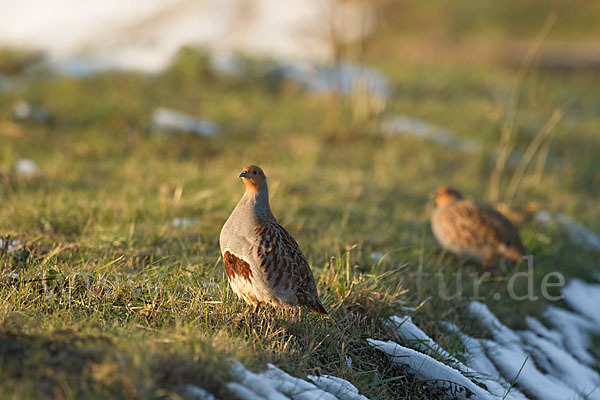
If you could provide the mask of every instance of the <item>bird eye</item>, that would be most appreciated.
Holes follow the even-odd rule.
[[[258,173],[255,171],[251,172],[255,175]]]

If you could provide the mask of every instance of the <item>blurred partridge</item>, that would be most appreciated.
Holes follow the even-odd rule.
[[[499,212],[488,207],[463,198],[459,192],[450,188],[442,187],[437,190],[435,198],[436,206],[431,219],[432,230],[436,238],[443,248],[459,256],[464,256],[472,258],[486,265],[492,264],[501,258],[505,258],[515,261],[521,261],[527,252],[520,238],[517,228]]]
[[[246,187],[245,193],[222,228],[220,236],[220,245],[226,272],[231,288],[236,294],[258,310],[261,305],[269,304],[275,307],[285,307],[302,306],[312,311],[328,315],[320,300],[312,272],[296,241],[277,221],[270,210],[268,189],[266,177],[261,168],[251,165],[244,168],[240,175]]]

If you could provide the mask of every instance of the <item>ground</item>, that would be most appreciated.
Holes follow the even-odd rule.
[[[373,50],[366,60],[389,76],[394,89],[385,111],[367,113],[346,97],[310,93],[289,82],[260,74],[265,61],[249,60],[242,77],[223,77],[209,70],[203,51],[183,50],[168,70],[157,76],[113,71],[79,79],[45,72],[24,73],[15,61],[4,71],[18,81],[19,89],[0,93],[0,232],[5,242],[15,239],[26,245],[16,251],[0,250],[0,265],[6,276],[0,283],[0,397],[111,397],[144,398],[175,397],[181,384],[194,383],[224,398],[230,360],[239,360],[252,369],[262,369],[268,361],[296,376],[325,373],[348,379],[370,398],[430,398],[436,395],[367,344],[365,338],[394,339],[382,323],[382,318],[401,313],[404,306],[417,307],[413,319],[444,348],[457,355],[462,345],[439,324],[444,320],[452,321],[469,334],[477,334],[463,312],[472,286],[464,281],[464,298],[441,299],[437,279],[426,279],[419,288],[416,272],[439,273],[451,283],[453,273],[482,271],[480,266],[442,252],[433,237],[428,223],[432,207],[430,196],[438,185],[454,185],[471,198],[487,201],[502,125],[519,73],[512,65],[424,65],[411,62],[390,63]],[[535,157],[511,205],[517,210],[532,208],[563,212],[599,233],[598,201],[600,177],[597,155],[600,151],[597,75],[594,71],[532,70],[522,81],[515,133],[515,147],[522,153],[557,108],[562,107],[567,115],[558,123],[542,175],[537,175]],[[256,315],[229,290],[217,243],[221,227],[244,190],[236,174],[249,163],[260,165],[269,178],[272,212],[296,239],[310,262],[330,320],[307,312],[292,316],[267,310]],[[525,244],[536,257],[534,286],[537,291],[546,272],[559,271],[567,278],[591,279],[598,268],[598,252],[582,249],[558,229],[543,228],[529,217],[519,223]],[[476,152],[465,152],[412,136],[382,135],[378,122],[394,113],[417,117],[481,144]],[[525,315],[539,315],[545,301],[512,301],[506,297],[506,280],[501,275],[481,286],[484,301],[506,325],[519,328]],[[219,136],[205,138],[153,129],[150,116],[161,105],[206,118],[222,126]],[[43,123],[14,121],[10,113],[19,99],[47,109],[52,119]],[[35,160],[41,171],[29,177],[17,174],[14,166],[20,157]],[[502,181],[501,194],[506,190],[515,166],[509,166]],[[174,218],[189,218],[190,226],[173,226]],[[372,253],[388,254],[380,262]]]

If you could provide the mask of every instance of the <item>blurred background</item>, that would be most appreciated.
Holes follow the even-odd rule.
[[[0,29],[0,40],[3,46],[41,51],[53,66],[70,73],[84,73],[107,68],[124,68],[155,72],[165,69],[182,46],[188,45],[206,48],[212,54],[221,56],[234,53],[277,59],[326,63],[342,58],[391,64],[399,61],[428,64],[469,63],[519,65],[525,51],[551,11],[556,13],[556,20],[547,34],[538,65],[549,68],[595,67],[598,63],[599,7],[592,1],[509,0],[501,2],[451,1],[437,0],[423,4],[401,1],[294,1],[287,2],[242,0],[216,1],[155,0],[143,2],[129,0],[104,2],[57,0],[50,6],[39,0],[26,0],[18,2],[3,1]]]

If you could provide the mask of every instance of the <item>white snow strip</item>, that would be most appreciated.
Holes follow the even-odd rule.
[[[320,376],[315,376],[309,375],[308,379],[312,380],[318,387],[327,392],[332,394],[341,400],[368,400],[366,396],[361,395],[356,387],[346,380],[333,376],[324,375]]]
[[[518,346],[520,343],[520,338],[510,329],[501,323],[485,304],[475,301],[469,305],[468,310],[470,315],[477,318],[483,326],[489,329],[495,340],[499,343],[508,345],[513,344]]]
[[[534,214],[535,220],[546,227],[550,227],[556,223],[559,225],[562,230],[566,232],[572,242],[584,248],[591,250],[600,250],[600,237],[588,228],[565,214],[558,214],[554,217],[549,211],[541,210]]]
[[[533,360],[517,346],[498,345],[497,343],[490,341],[481,341],[487,351],[487,353],[504,376],[510,381],[516,381],[517,386],[528,395],[538,399],[553,400],[582,399],[579,394],[563,384],[553,377],[549,377],[540,372],[535,366]]]
[[[232,375],[239,379],[241,384],[263,398],[271,400],[285,400],[289,398],[276,389],[270,379],[267,378],[249,371],[240,363],[234,363],[231,368]]]
[[[195,385],[190,384],[186,384],[181,387],[182,390],[186,396],[185,398],[189,398],[197,400],[218,400],[215,396],[204,389]]]
[[[382,132],[386,135],[413,135],[422,138],[431,140],[441,145],[449,148],[461,150],[470,153],[476,152],[481,147],[473,140],[459,138],[446,129],[414,117],[403,115],[393,115],[382,120],[381,125]]]
[[[451,387],[455,389],[462,387],[467,389],[474,395],[468,398],[477,400],[486,399],[494,399],[491,394],[478,386],[462,375],[459,371],[440,362],[427,355],[405,347],[393,342],[385,342],[373,339],[367,339],[369,344],[391,356],[395,363],[408,366],[420,379],[437,382],[438,387],[451,389]],[[452,392],[460,399],[467,399],[466,393],[458,391],[456,393]]]
[[[595,359],[588,351],[591,344],[590,332],[594,333],[598,333],[599,327],[595,326],[592,322],[578,315],[563,309],[550,305],[543,313],[544,318],[558,330],[562,334],[564,347],[574,356],[580,361],[588,365],[594,364]]]
[[[600,390],[595,390],[600,387],[600,375],[595,371],[579,362],[563,349],[555,344],[545,339],[539,337],[532,332],[527,331],[522,333],[522,335],[529,345],[538,348],[547,358],[552,368],[549,372],[559,380],[563,382],[570,387],[575,389],[580,393],[584,395],[591,393],[590,399],[600,399]]]
[[[528,400],[517,388],[510,388],[510,383],[507,382],[487,356],[479,340],[466,335],[455,325],[446,321],[444,324],[449,331],[457,333],[466,349],[468,357],[467,364],[476,380],[484,384],[490,393],[496,396],[510,400]]]
[[[242,399],[248,398],[255,399],[282,400],[291,398],[297,400],[367,400],[367,398],[359,394],[357,389],[350,383],[340,378],[329,376],[318,377],[309,375],[310,380],[314,381],[316,385],[305,380],[290,375],[278,368],[272,364],[267,364],[267,370],[259,373],[254,373],[247,370],[240,362],[233,364],[231,368],[233,376],[237,378],[239,382],[228,383],[227,387],[238,397]]]
[[[564,296],[564,300],[576,311],[592,320],[600,327],[600,312],[598,308],[600,305],[600,284],[590,284],[578,279],[573,279],[562,289],[562,293]]]
[[[392,316],[389,320],[389,324],[405,342],[409,346],[432,356],[436,356],[452,362],[461,366],[463,364],[440,346],[436,342],[417,326],[413,322],[411,316],[406,316],[402,317],[398,316]]]
[[[242,384],[235,382],[230,382],[226,384],[227,389],[237,398],[241,400],[258,400],[273,399],[270,397],[264,397],[258,394]],[[276,398],[275,400],[284,399],[290,400],[285,396],[280,397]]]
[[[208,120],[192,116],[178,111],[163,107],[159,107],[154,112],[152,118],[152,122],[154,130],[179,131],[193,133],[199,136],[216,136],[219,131],[219,126],[216,124]]]
[[[557,345],[562,346],[563,339],[561,333],[554,330],[549,329],[545,326],[537,319],[529,316],[525,316],[525,322],[528,328],[535,333],[540,336],[552,342]]]
[[[320,389],[312,383],[290,375],[273,365],[274,364],[267,364],[268,369],[259,375],[270,379],[272,384],[276,389],[285,394],[299,400],[304,399],[308,400],[316,398],[326,400],[336,400],[335,396]]]

